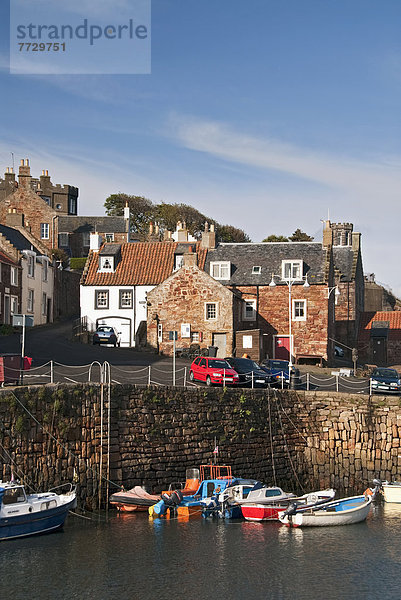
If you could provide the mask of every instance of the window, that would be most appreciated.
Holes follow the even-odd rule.
[[[69,197],[69,202],[68,200],[69,208],[69,214],[71,214],[75,215],[77,211],[77,207],[76,198],[74,197]]]
[[[10,279],[11,285],[16,286],[18,285],[18,269],[15,267],[11,267],[11,281]]]
[[[253,266],[252,270],[252,274],[256,274],[260,275],[261,273],[261,266]]]
[[[47,282],[48,280],[48,261],[46,257],[42,257],[42,280],[43,282]]]
[[[184,263],[184,259],[183,255],[175,255],[174,271],[176,271],[180,269],[183,265]]]
[[[247,299],[244,300],[243,311],[243,320],[252,321],[256,320],[256,300],[252,299],[251,300]]]
[[[231,264],[228,260],[227,262],[210,262],[210,274],[214,279],[221,280],[229,280],[231,275]]]
[[[114,242],[114,233],[106,233],[105,236],[105,241],[108,243]]]
[[[44,317],[47,313],[47,297],[46,293],[43,293],[42,296],[42,314]]]
[[[57,210],[61,210],[62,206],[61,204],[56,204],[56,208]]]
[[[296,321],[305,321],[306,319],[306,300],[302,299],[304,300],[293,300],[292,303],[293,320]]]
[[[68,247],[68,233],[59,233],[59,247]]]
[[[15,296],[11,296],[11,304],[10,306],[11,314],[18,314],[18,298]]]
[[[95,309],[108,309],[109,307],[109,291],[107,290],[95,290]]]
[[[49,239],[49,223],[41,223],[40,229],[41,231],[41,239]]]
[[[192,332],[191,337],[192,342],[194,343],[198,343],[200,341],[200,337],[199,332]]]
[[[89,247],[90,245],[90,232],[83,232],[82,235],[82,245],[85,247]]]
[[[36,259],[35,255],[31,254],[29,254],[27,255],[28,261],[28,277],[30,277],[34,278],[35,274],[35,261]]]
[[[27,312],[34,312],[34,290],[30,289],[28,290],[27,307]]]
[[[119,293],[119,305],[120,309],[131,309],[133,306],[133,294],[132,290],[120,290]]]
[[[288,260],[282,260],[282,279],[287,280],[298,280],[302,281],[303,271],[303,260],[296,260],[292,261]]]
[[[215,303],[206,303],[205,308],[205,316],[206,320],[215,320],[217,317],[217,304]]]
[[[100,256],[99,259],[99,272],[114,272],[114,258],[112,257],[104,256]]]

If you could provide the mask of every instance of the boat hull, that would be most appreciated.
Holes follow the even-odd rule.
[[[242,516],[247,520],[252,521],[261,521],[278,520],[281,513],[285,511],[287,506],[276,506],[260,504],[242,504],[241,507]]]
[[[339,526],[359,523],[365,521],[371,509],[372,497],[370,496],[366,498],[360,497],[354,497],[331,503],[324,507],[306,510],[302,510],[292,515],[282,515],[280,521],[284,524],[291,527],[301,527],[310,526],[314,527],[325,526]]]
[[[11,539],[24,537],[51,532],[62,528],[70,509],[76,508],[76,500],[75,496],[71,501],[51,509],[31,513],[5,517],[0,519],[0,541]]]
[[[401,484],[382,484],[382,490],[384,501],[388,503],[401,503]]]

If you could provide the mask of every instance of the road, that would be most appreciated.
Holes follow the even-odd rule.
[[[72,320],[26,330],[25,355],[33,358],[32,370],[24,373],[23,384],[33,384],[55,382],[81,383],[91,381],[100,382],[100,366],[107,362],[110,366],[110,380],[116,383],[167,385],[173,385],[173,362],[171,357],[163,357],[151,352],[138,351],[132,348],[115,348],[111,346],[95,346],[72,341]],[[364,394],[369,394],[369,379],[333,376],[327,373],[309,373],[302,369],[300,389],[336,391]],[[21,337],[18,332],[12,335],[0,337],[0,353],[10,353],[21,354]],[[191,360],[176,358],[175,385],[194,385],[187,381]]]

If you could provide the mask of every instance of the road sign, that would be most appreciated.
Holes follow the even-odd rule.
[[[24,327],[22,326],[28,327],[32,327],[34,324],[34,320],[33,316],[26,315],[14,314],[13,317],[13,326],[17,326]]]
[[[175,340],[179,339],[178,338],[178,334],[177,331],[169,331],[169,339],[170,341]]]

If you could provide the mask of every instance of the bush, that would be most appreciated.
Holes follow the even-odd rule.
[[[16,331],[14,327],[10,325],[6,324],[4,324],[0,326],[0,335],[4,335],[4,336],[13,334]]]
[[[70,258],[70,267],[72,270],[76,270],[83,271],[87,258],[85,257],[81,258],[79,257],[77,258]]]

